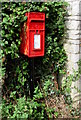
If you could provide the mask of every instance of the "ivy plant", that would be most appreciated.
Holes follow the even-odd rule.
[[[26,56],[22,55],[20,52],[20,47],[21,41],[20,36],[21,28],[26,20],[27,22],[27,17],[25,17],[25,13],[28,12],[44,12],[45,14],[45,53],[44,57],[38,57],[34,59],[35,63],[35,80],[45,78],[45,76],[51,75],[54,73],[64,72],[65,71],[64,67],[67,59],[65,51],[63,47],[63,39],[65,35],[64,30],[65,32],[65,17],[67,12],[66,9],[67,3],[65,2],[60,1],[58,2],[2,2],[2,14],[1,12],[2,17],[1,28],[2,26],[1,34],[2,40],[0,41],[1,43],[1,52],[2,56],[1,58],[2,62],[3,76],[3,90],[2,88],[3,94],[3,98],[7,103],[7,104],[11,103],[10,109],[9,107],[8,109],[7,107],[7,112],[4,116],[8,117],[9,109],[11,110],[11,107],[15,110],[13,114],[12,110],[9,114],[16,116],[17,119],[19,114],[20,114],[25,116],[25,113],[23,114],[20,113],[20,111],[15,112],[19,107],[18,108],[20,101],[19,103],[20,99],[22,101],[24,100],[23,98],[25,94],[26,96],[26,98],[30,96],[30,87],[29,83],[30,73],[30,67],[29,62],[30,64],[30,59]],[[35,113],[36,115],[41,116],[40,114],[42,114],[43,117],[43,111],[40,112],[42,113]],[[32,111],[35,108],[31,108],[30,112],[29,110],[29,115],[31,115]],[[41,98],[42,98],[42,94],[40,94],[40,90],[38,91]],[[39,99],[37,95],[33,96],[38,99]],[[38,103],[37,102],[37,107],[39,107]],[[48,85],[50,84],[48,81]],[[13,105],[15,104],[15,108]]]

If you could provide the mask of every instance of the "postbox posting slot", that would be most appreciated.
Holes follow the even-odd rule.
[[[31,19],[30,22],[34,22],[39,21],[41,22],[46,20],[43,19]]]

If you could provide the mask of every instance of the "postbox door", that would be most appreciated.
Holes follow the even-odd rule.
[[[39,30],[41,31],[37,33],[36,32],[35,30],[31,30],[29,34],[30,38],[29,39],[30,42],[29,43],[30,48],[29,49],[29,56],[32,56],[30,57],[35,56],[39,56],[37,55],[42,56],[44,55],[44,41],[43,37],[44,39],[44,34],[43,30]]]

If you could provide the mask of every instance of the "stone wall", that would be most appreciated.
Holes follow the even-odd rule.
[[[73,72],[73,68],[76,70],[78,70],[78,66],[77,62],[78,62],[80,58],[81,60],[81,0],[64,0],[66,1],[70,4],[69,5],[67,8],[68,12],[68,17],[67,15],[66,20],[67,34],[65,40],[66,41],[64,45],[64,47],[66,51],[68,58],[67,68],[69,73],[72,73]],[[77,99],[81,99],[81,97],[80,93],[76,93],[78,92],[74,89],[72,89],[71,95],[74,101],[79,100]],[[81,79],[76,82],[73,82],[72,85],[72,87],[76,86],[77,87],[81,90]]]

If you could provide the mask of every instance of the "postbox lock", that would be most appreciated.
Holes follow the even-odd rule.
[[[38,30],[36,30],[36,33],[38,33]]]
[[[26,36],[25,38],[23,30],[21,34],[23,34],[22,36],[22,40],[20,48],[20,52],[28,56],[29,57],[30,57],[44,56],[44,51],[45,37],[45,13],[37,12],[29,12],[24,15],[27,16],[26,31]]]

